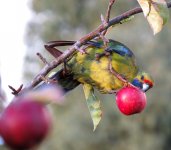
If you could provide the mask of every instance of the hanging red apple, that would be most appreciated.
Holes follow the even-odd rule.
[[[28,149],[38,144],[45,138],[49,131],[51,126],[52,121],[51,120],[51,116],[46,107],[46,106],[39,102],[35,101],[31,99],[16,98],[3,112],[0,117],[0,135],[4,140],[5,142],[10,148],[18,150]]]
[[[145,108],[146,104],[146,96],[144,92],[137,88],[131,87],[125,87],[123,88],[117,92],[116,97],[116,103],[119,109],[122,113],[126,115],[130,115],[134,114],[139,113]]]

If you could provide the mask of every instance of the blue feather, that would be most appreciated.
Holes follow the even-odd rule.
[[[132,82],[133,85],[141,89],[143,88],[143,86],[142,82],[140,82],[136,77]]]

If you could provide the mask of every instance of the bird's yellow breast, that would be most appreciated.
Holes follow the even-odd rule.
[[[82,83],[87,83],[92,85],[98,89],[103,93],[109,93],[109,91],[118,89],[122,87],[123,86],[123,82],[121,81],[110,72],[109,67],[109,57],[105,56],[101,57],[98,61],[95,57],[96,52],[97,53],[101,53],[105,50],[97,48],[96,48],[88,48],[87,50],[88,54],[82,54],[78,53],[72,58],[68,64],[69,68],[72,70],[75,79]],[[131,58],[124,57],[116,53],[112,53],[111,55],[113,68],[119,73],[123,75],[126,79],[131,80],[132,80],[137,73],[137,67],[135,64],[134,59],[129,59]]]

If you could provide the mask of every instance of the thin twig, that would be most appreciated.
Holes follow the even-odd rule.
[[[109,58],[109,64],[108,68],[109,66],[109,71],[117,78],[121,81],[122,81],[124,85],[122,86],[127,87],[131,87],[138,88],[136,87],[131,83],[127,80],[113,68],[111,60]],[[120,90],[112,90],[110,91],[109,92],[109,93],[114,94],[115,92],[115,94]]]
[[[106,15],[105,21],[108,23],[109,21],[111,12],[112,6],[115,2],[115,0],[110,0],[107,10]],[[108,30],[103,31],[102,35],[104,35],[108,32],[107,31]]]
[[[13,87],[9,85],[7,86],[12,90],[12,94],[16,96],[17,95],[19,94],[23,87],[23,84],[21,84],[19,88],[17,90]]]
[[[112,6],[115,2],[115,0],[110,0],[109,5],[107,11],[106,17],[106,21],[109,22],[111,10]]]
[[[47,64],[48,65],[49,64],[46,59],[47,58],[45,58],[39,53],[36,54],[45,65]]]
[[[38,74],[32,81],[32,82],[25,86],[26,87],[22,90],[21,91],[21,95],[26,89],[26,91],[30,89],[31,89],[36,86],[42,81],[41,76],[45,76],[52,70],[62,63],[63,63],[65,59],[66,59],[75,52],[75,47],[79,47],[78,48],[85,44],[87,42],[93,39],[98,36],[99,36],[99,33],[101,33],[105,30],[114,25],[119,23],[123,20],[129,18],[131,16],[142,12],[142,9],[139,7],[132,9],[110,20],[106,25],[102,24],[96,29],[88,34],[84,36],[79,40],[72,46],[63,52],[64,53],[55,60],[49,63],[49,65],[45,65],[42,69]],[[168,2],[167,5],[169,9],[171,6],[171,2]]]
[[[130,84],[126,79],[125,79],[117,72],[115,70],[112,66],[112,63],[110,59],[109,61],[109,71],[116,77],[121,81],[125,84],[123,85],[127,85],[126,86]]]

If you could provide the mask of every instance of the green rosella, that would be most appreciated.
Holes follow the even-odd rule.
[[[124,86],[126,82],[124,82],[114,75],[109,68],[110,63],[116,73],[128,82],[130,82],[135,86],[141,89],[145,92],[153,86],[153,80],[151,76],[147,73],[140,71],[136,63],[135,57],[132,51],[127,47],[121,43],[113,40],[109,40],[109,42],[105,44],[102,40],[92,41],[87,42],[84,46],[86,53],[83,54],[78,51],[74,53],[72,57],[67,60],[65,69],[63,69],[54,74],[51,78],[56,79],[59,85],[61,85],[65,92],[67,92],[73,89],[80,84],[82,84],[85,95],[90,113],[93,120],[94,126],[94,130],[100,121],[102,113],[100,106],[100,102],[98,98],[94,94],[94,88],[98,89],[102,93],[106,94],[110,94],[114,91],[118,90]],[[76,42],[72,41],[53,41],[45,45],[45,47],[54,57],[58,57],[62,53],[54,47],[59,46],[65,46],[72,45]]]

